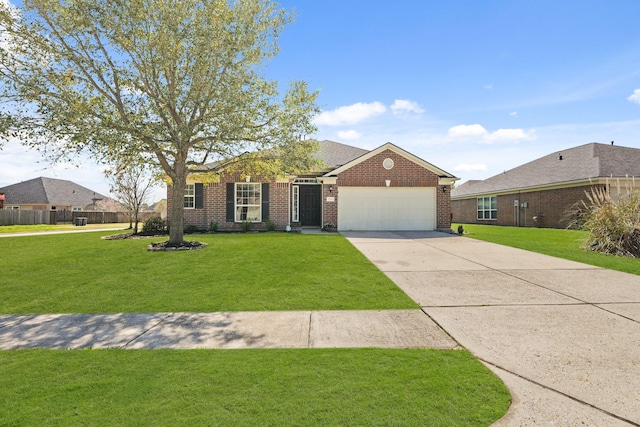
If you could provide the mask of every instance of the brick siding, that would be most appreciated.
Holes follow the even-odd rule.
[[[602,185],[594,186],[583,186],[546,190],[523,192],[497,196],[497,220],[477,220],[477,197],[451,201],[452,221],[460,223],[536,227],[566,228],[572,218],[569,213],[575,204],[587,200],[584,192],[590,192],[593,187],[602,187]],[[513,206],[515,200],[519,200],[519,219]],[[526,209],[521,205],[526,202]]]
[[[438,185],[438,176],[417,164],[390,150],[386,150],[360,163],[345,171],[338,176],[338,186],[385,187],[387,179],[391,180],[391,186],[396,187],[434,187]],[[394,162],[394,167],[390,170],[386,170],[382,165],[385,158],[391,158]]]
[[[386,180],[391,180],[391,187],[435,187],[437,208],[436,219],[438,229],[449,229],[451,222],[450,188],[446,185],[444,193],[438,183],[438,176],[432,172],[390,150],[386,150],[381,153],[356,165],[337,176],[337,184],[323,184],[322,189],[322,224],[333,224],[339,227],[337,209],[339,201],[339,186],[386,187]],[[220,182],[204,184],[203,209],[184,209],[184,226],[193,225],[203,230],[208,229],[212,221],[216,221],[221,230],[241,229],[241,223],[226,222],[226,182],[245,182],[238,174],[221,176]],[[276,223],[278,229],[284,229],[290,222],[290,203],[292,199],[292,187],[289,183],[270,182],[269,218]],[[394,166],[390,171],[383,168],[382,163],[385,158],[393,158]],[[172,186],[167,187],[168,212],[171,212],[172,196]],[[265,229],[266,223],[255,223],[254,230]],[[259,178],[252,176],[252,182],[260,182]],[[334,197],[334,202],[326,201],[329,197]],[[300,224],[290,224],[295,226]]]
[[[204,184],[203,193],[203,209],[184,209],[184,226],[193,225],[202,230],[208,230],[212,222],[217,222],[220,230],[241,230],[242,223],[226,221],[226,183],[247,182],[238,174],[233,175],[222,175],[219,182]],[[289,197],[288,192],[290,187],[289,183],[271,182],[269,186],[269,218],[276,223],[277,229],[283,230],[289,222]],[[171,212],[172,196],[172,187],[168,186],[167,200],[168,204],[168,212]],[[267,227],[266,222],[253,223],[252,229],[263,230]],[[262,182],[256,178],[250,182]]]
[[[390,150],[386,150],[366,160],[339,174],[337,184],[333,186],[333,194],[338,203],[339,186],[368,187],[386,187],[386,179],[391,181],[390,185],[394,187],[436,187],[436,197],[437,209],[436,216],[436,228],[446,230],[450,229],[451,220],[450,207],[450,188],[446,185],[446,191],[442,192],[442,186],[438,186],[439,176],[402,156]],[[337,225],[337,204],[323,203],[325,223],[327,218],[336,218],[335,224]],[[387,170],[381,165],[386,158],[391,158],[394,162],[394,166],[391,170]],[[327,194],[324,194],[326,200]]]
[[[323,226],[326,224],[332,224],[337,227],[338,221],[337,208],[338,198],[338,194],[339,190],[337,185],[323,185],[322,192],[322,207],[323,211],[322,216],[322,220]],[[332,202],[328,202],[327,199],[329,197],[333,197],[334,201]]]

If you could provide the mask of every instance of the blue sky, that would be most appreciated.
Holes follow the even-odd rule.
[[[553,152],[591,142],[614,143],[640,149],[640,0],[594,1],[501,0],[473,1],[469,0],[376,2],[355,0],[282,0],[281,6],[295,10],[296,22],[287,27],[280,38],[280,53],[265,69],[267,76],[283,84],[295,79],[306,80],[312,89],[319,90],[318,139],[328,139],[364,148],[375,148],[389,141],[459,177],[461,183],[469,179],[483,179]],[[34,155],[9,144],[0,154],[0,186],[39,176],[69,179],[100,192],[108,192],[107,184],[95,164],[76,169],[32,167]]]

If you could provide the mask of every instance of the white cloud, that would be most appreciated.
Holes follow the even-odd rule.
[[[499,129],[490,133],[481,124],[474,124],[470,125],[460,125],[452,127],[448,131],[448,136],[452,138],[479,138],[481,142],[485,143],[504,142],[513,142],[535,138],[535,130],[530,130],[526,131],[520,128],[512,129]]]
[[[484,87],[485,89],[489,90],[493,89],[493,83],[488,83],[490,84],[485,84]]]
[[[472,164],[467,164],[463,163],[458,165],[454,167],[454,171],[471,172],[479,171],[484,172],[488,170],[487,165],[478,163]]]
[[[455,138],[478,137],[483,136],[488,134],[487,130],[482,126],[478,124],[474,124],[470,125],[460,125],[452,127],[448,131],[448,136]]]
[[[512,111],[514,112],[510,112],[509,115],[512,117],[517,117],[518,115],[517,111]]]
[[[627,100],[634,103],[640,104],[640,89],[635,89],[633,94],[628,97]]]
[[[319,125],[337,126],[346,124],[351,125],[356,124],[372,117],[385,113],[387,109],[381,102],[363,103],[360,102],[352,105],[340,107],[331,111],[325,111],[319,114],[315,119],[315,123]]]
[[[396,99],[392,105],[391,104],[391,109],[394,114],[400,114],[404,112],[423,113],[424,109],[421,108],[418,103],[413,101]]]
[[[488,135],[485,135],[484,140],[489,143],[496,142],[515,142],[515,141],[531,139],[535,137],[535,131],[531,130],[527,131],[518,128],[516,129],[499,129],[495,131]]]
[[[343,140],[355,140],[360,139],[362,135],[358,132],[354,130],[348,130],[344,131],[339,131],[338,133],[338,137]]]

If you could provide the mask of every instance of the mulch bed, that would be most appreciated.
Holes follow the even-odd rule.
[[[193,241],[184,241],[177,245],[170,244],[166,241],[164,242],[156,243],[152,243],[146,247],[148,251],[176,251],[193,250],[202,249],[208,245],[205,243]]]
[[[202,249],[208,245],[205,243],[194,241],[184,241],[177,245],[170,245],[168,241],[164,242],[156,243],[151,243],[147,246],[147,250],[152,252],[163,251],[181,251]],[[102,239],[107,240],[141,239],[155,238],[168,236],[166,234],[148,233],[141,233],[137,234],[129,233],[123,233],[121,234],[111,235],[102,237]]]

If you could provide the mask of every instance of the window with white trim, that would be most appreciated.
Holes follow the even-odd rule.
[[[241,222],[245,221],[254,222],[261,222],[261,183],[235,183],[235,222]]]
[[[477,199],[477,220],[497,220],[497,196],[492,196],[490,197],[481,197]]]
[[[194,209],[195,207],[195,184],[187,184],[185,188],[184,199],[184,208],[190,209]]]
[[[293,186],[292,201],[292,222],[298,222],[299,220],[299,186]]]

